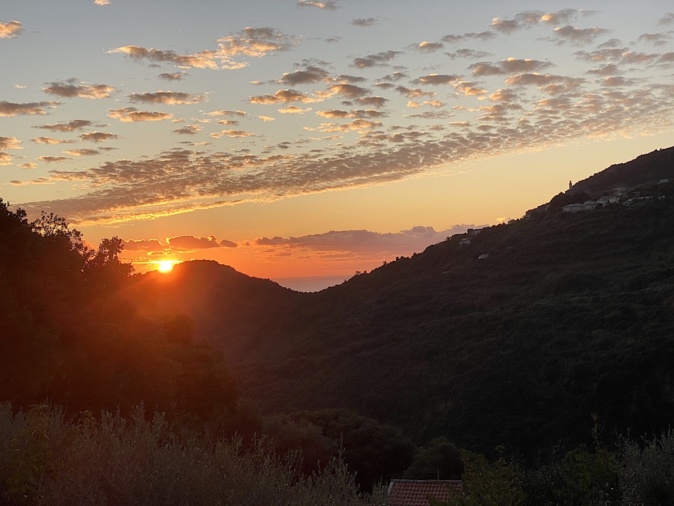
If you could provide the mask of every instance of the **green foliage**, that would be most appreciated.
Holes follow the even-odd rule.
[[[354,472],[356,481],[362,490],[369,491],[378,483],[399,475],[411,464],[414,452],[414,445],[400,430],[349,410],[327,409],[314,412],[300,412],[273,418],[272,423],[267,425],[267,431],[283,444],[286,437],[305,452],[305,457],[313,458],[320,464],[326,460],[326,456],[332,458],[341,457],[351,472]]]
[[[592,452],[582,445],[569,451],[558,461],[533,471],[529,475],[528,487],[530,496],[530,505],[562,505],[573,506],[578,505],[615,504],[620,496],[620,489],[617,472],[618,461],[616,455],[602,447],[598,447]]]
[[[659,505],[674,504],[674,431],[668,429],[662,433],[660,437],[639,441],[635,441],[625,437],[621,442],[621,460],[618,473],[623,493],[623,500],[621,504],[628,505],[636,504],[653,505]]]
[[[318,472],[306,477],[299,472],[296,460],[280,458],[270,451],[263,439],[246,448],[239,439],[219,440],[214,446],[200,439],[182,439],[173,432],[162,414],[156,412],[149,420],[142,408],[136,408],[129,418],[103,411],[98,418],[86,412],[72,422],[65,421],[59,411],[45,406],[13,415],[8,405],[1,405],[0,413],[0,497],[10,504],[81,505],[98,504],[241,504],[348,505],[382,504],[381,490],[371,497],[359,495],[352,475],[340,461],[334,459]]]
[[[403,478],[408,479],[460,479],[463,472],[463,465],[460,454],[455,445],[449,442],[445,437],[433,439],[428,447],[420,449],[415,455],[411,465],[404,473]]]
[[[482,455],[463,450],[462,457],[464,467],[463,484],[463,494],[452,495],[446,505],[451,506],[517,506],[526,504],[527,495],[524,489],[524,473],[515,462],[506,460],[503,456],[491,463]]]

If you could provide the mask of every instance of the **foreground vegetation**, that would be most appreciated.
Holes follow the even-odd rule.
[[[312,474],[306,475],[301,470],[301,454],[279,456],[272,451],[264,438],[246,444],[239,438],[217,441],[211,444],[199,437],[180,436],[171,430],[164,416],[156,412],[149,421],[142,408],[136,408],[129,418],[107,412],[95,417],[89,412],[68,420],[60,410],[43,404],[13,415],[9,405],[0,405],[0,504],[89,505],[117,504],[124,505],[206,504],[241,505],[362,505],[383,503],[382,490],[378,489],[370,497],[360,494],[352,474],[340,460],[334,459]]]
[[[93,504],[176,504],[271,505],[275,504],[331,506],[385,504],[385,483],[374,488],[371,494],[362,494],[352,473],[342,458],[333,458],[308,474],[304,468],[305,455],[300,451],[278,453],[274,448],[274,440],[266,437],[255,438],[247,442],[238,436],[213,441],[170,424],[162,413],[147,414],[140,405],[128,417],[104,411],[95,417],[90,411],[68,419],[60,408],[44,404],[14,414],[7,403],[0,406],[0,504],[88,505]],[[674,504],[674,432],[668,430],[659,437],[645,440],[622,438],[614,450],[609,450],[596,440],[593,446],[580,446],[533,467],[503,456],[493,461],[471,451],[451,449],[449,458],[430,460],[420,452],[408,478],[436,478],[417,474],[422,462],[435,464],[437,473],[448,462],[461,457],[464,494],[451,497],[446,506],[516,506],[594,505],[613,506]]]

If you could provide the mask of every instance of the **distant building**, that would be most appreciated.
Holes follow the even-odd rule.
[[[585,210],[584,209],[584,205],[580,203],[576,203],[572,204],[569,204],[565,206],[562,207],[562,211],[565,212],[574,213]]]
[[[614,203],[619,203],[620,199],[618,196],[612,195],[610,196],[604,196],[600,198],[596,201],[598,204],[606,205]]]
[[[478,260],[485,260],[489,258],[489,254],[487,253],[479,255]]]
[[[461,480],[410,480],[394,479],[389,483],[387,506],[431,506],[431,501],[440,502],[446,501],[453,495],[463,493],[463,486]]]
[[[459,242],[459,244],[461,247],[470,245],[471,244],[471,240],[468,238],[463,237]]]

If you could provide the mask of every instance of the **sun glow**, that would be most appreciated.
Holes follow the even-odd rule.
[[[156,262],[157,266],[157,270],[162,273],[167,273],[171,271],[177,263],[181,263],[179,261],[173,260],[164,260]]]

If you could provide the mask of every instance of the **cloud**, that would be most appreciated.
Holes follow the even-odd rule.
[[[249,102],[255,104],[272,104],[296,102],[308,103],[317,101],[316,100],[300,92],[290,89],[285,90],[277,90],[274,95],[253,96],[249,98]]]
[[[350,118],[354,117],[352,113],[347,111],[339,110],[326,110],[322,111],[317,111],[316,114],[321,117],[337,119]]]
[[[667,64],[674,63],[674,52],[666,52],[661,55],[658,59],[657,63],[662,64]]]
[[[218,39],[220,49],[218,53],[220,55],[224,54],[228,57],[242,55],[257,57],[261,57],[271,53],[288,50],[297,43],[297,38],[292,36],[288,36],[267,27],[258,28],[246,27],[237,34]]]
[[[4,150],[11,149],[17,150],[18,149],[24,149],[20,145],[21,141],[14,137],[0,137],[0,149]]]
[[[174,237],[165,239],[167,243],[173,250],[194,250],[215,248],[224,247],[237,247],[236,243],[226,240],[218,240],[215,236],[203,237],[197,237],[189,235]]]
[[[168,91],[159,91],[154,93],[132,93],[129,97],[130,102],[135,103],[144,103],[159,104],[174,105],[193,104],[203,102],[206,96],[188,93]]]
[[[247,113],[243,111],[239,110],[234,111],[232,110],[218,110],[207,113],[207,115],[212,116],[225,116],[246,117]]]
[[[31,139],[32,142],[39,144],[55,145],[62,144],[69,144],[75,142],[71,140],[61,140],[48,137],[38,137],[36,138]]]
[[[669,25],[674,24],[674,13],[670,12],[669,12],[662,16],[658,22],[659,25]]]
[[[18,21],[12,21],[7,23],[0,23],[0,39],[7,38],[12,38],[18,36],[23,30],[22,24]]]
[[[519,99],[519,95],[515,91],[511,89],[499,89],[493,93],[489,95],[489,99],[492,101],[515,102]]]
[[[250,132],[239,130],[223,130],[219,132],[214,132],[210,134],[211,137],[216,138],[226,137],[233,138],[239,138],[252,137],[256,135]]]
[[[279,82],[286,85],[293,86],[304,84],[311,84],[327,80],[328,74],[325,70],[312,66],[304,70],[300,70],[290,73],[284,73]]]
[[[456,81],[461,77],[453,74],[452,75],[442,74],[428,74],[430,75],[423,76],[413,81],[416,84],[441,85],[451,84]]]
[[[46,163],[58,163],[67,161],[71,160],[71,159],[67,157],[57,156],[41,156],[37,159]]]
[[[494,30],[505,33],[509,34],[520,29],[521,28],[520,23],[516,20],[507,20],[496,17],[491,21],[490,25]]]
[[[645,42],[657,47],[657,46],[661,46],[666,44],[671,38],[669,35],[660,33],[646,33],[641,35],[638,39],[641,42]]]
[[[187,125],[183,127],[175,130],[173,130],[173,132],[181,135],[194,135],[198,133],[201,129],[202,128],[198,125]]]
[[[364,230],[354,230],[332,231],[325,233],[286,238],[277,236],[272,238],[263,237],[254,241],[255,245],[275,248],[279,247],[324,252],[334,252],[338,251],[360,253],[389,253],[406,255],[421,251],[430,245],[440,242],[457,233],[463,233],[473,225],[458,225],[447,230],[435,231],[432,227],[418,226],[395,233],[381,233]]]
[[[597,12],[596,11],[581,9],[572,9],[568,8],[562,10],[545,14],[541,16],[541,22],[551,25],[557,26],[563,23],[568,23],[580,17],[585,17],[593,15]]]
[[[99,132],[92,132],[90,133],[81,134],[79,137],[82,141],[88,141],[98,143],[107,141],[112,139],[116,139],[119,137],[116,135],[111,133]]]
[[[554,29],[554,34],[561,43],[568,42],[575,45],[591,44],[599,37],[610,32],[608,30],[596,27],[580,29],[569,25],[562,27],[558,27]]]
[[[443,36],[441,40],[446,43],[457,43],[464,42],[467,40],[478,40],[482,42],[487,41],[496,37],[496,34],[492,31],[485,31],[481,32],[472,32],[461,34],[450,34]]]
[[[362,119],[357,119],[349,123],[344,124],[326,123],[321,124],[319,130],[326,133],[343,132],[355,131],[360,132],[364,132],[383,125],[381,123]]]
[[[595,11],[580,9],[563,9],[555,12],[545,13],[538,11],[526,11],[518,14],[512,19],[493,18],[490,25],[495,31],[508,34],[511,34],[517,31],[535,26],[541,23],[554,26],[557,26],[563,23],[567,23],[580,17],[585,17],[594,14]]]
[[[408,98],[427,97],[433,97],[437,94],[435,92],[427,91],[418,88],[412,89],[408,88],[404,86],[399,86],[394,90]]]
[[[514,75],[509,77],[505,80],[505,84],[517,86],[520,85],[533,85],[541,87],[552,84],[563,84],[570,88],[576,87],[582,83],[584,79],[578,78],[571,78],[563,76],[550,74],[526,73],[524,74]]]
[[[587,74],[592,74],[602,76],[608,76],[615,75],[620,73],[618,66],[614,64],[608,64],[597,68],[589,70]]]
[[[368,18],[357,18],[352,20],[351,24],[355,26],[364,27],[374,26],[374,25],[378,24],[378,20],[375,18],[370,17]]]
[[[70,132],[82,129],[93,125],[93,122],[88,120],[73,120],[67,123],[49,124],[37,126],[33,127],[38,128],[61,132]]]
[[[312,110],[309,106],[309,108],[303,108],[295,106],[290,106],[283,108],[277,110],[282,114],[302,114],[306,112],[308,112]]]
[[[328,89],[331,95],[336,94],[347,97],[352,99],[354,98],[361,97],[368,94],[369,90],[355,85],[349,84],[337,84],[335,85],[331,85]]]
[[[626,78],[622,76],[610,76],[612,77],[607,77],[602,80],[602,85],[608,87],[615,87],[630,86],[634,84],[634,81]]]
[[[211,69],[226,68],[238,68],[241,66],[237,65],[232,66],[225,64],[220,66],[214,51],[206,51],[189,55],[179,55],[173,51],[169,50],[161,50],[149,48],[145,48],[133,45],[128,45],[108,51],[108,53],[122,53],[127,55],[134,60],[148,60],[152,62],[168,63],[172,63],[181,67],[207,68]]]
[[[185,73],[183,72],[177,72],[173,73],[162,73],[158,75],[159,78],[164,80],[173,81],[181,80],[185,77]]]
[[[20,165],[20,167],[27,170],[31,170],[37,168],[37,164],[29,162],[25,162]]]
[[[179,55],[174,51],[149,48],[133,45],[122,46],[107,52],[112,54],[117,53],[127,54],[131,59],[138,61],[146,60],[157,63],[169,63],[185,68],[198,68],[220,70],[235,70],[247,66],[246,62],[235,61],[235,58],[248,57],[259,58],[273,53],[287,50],[298,43],[298,38],[277,32],[271,28],[265,27],[259,28],[247,27],[238,33],[217,39],[218,48],[206,50],[186,55]]]
[[[95,0],[94,3],[96,5],[101,6],[110,5],[110,0]]]
[[[336,10],[338,7],[338,2],[335,0],[313,1],[311,0],[298,0],[297,5],[299,7],[313,7],[321,9],[330,10]]]
[[[157,239],[148,239],[146,240],[127,240],[123,241],[124,249],[130,251],[159,251],[163,250],[165,246]]]
[[[44,185],[52,185],[55,183],[47,178],[41,178],[34,180],[26,181],[10,180],[10,184],[14,186],[21,186]],[[21,164],[24,165],[29,165],[27,164]]]
[[[466,48],[462,48],[450,53],[444,53],[452,60],[460,58],[465,59],[477,59],[484,58],[490,55],[490,54],[484,51],[476,50]]]
[[[441,42],[433,42],[423,41],[420,43],[416,44],[411,47],[418,51],[426,53],[430,53],[438,51],[444,48],[444,44]]]
[[[170,114],[160,112],[140,111],[133,107],[126,107],[128,108],[112,109],[108,111],[108,117],[118,119],[123,122],[133,122],[156,121],[161,121],[170,119],[174,116]]]
[[[100,154],[100,152],[96,150],[92,149],[79,149],[75,150],[65,150],[64,153],[74,156],[91,156],[95,155]]]
[[[484,89],[478,87],[474,85],[474,83],[467,81],[461,81],[453,84],[454,88],[460,93],[467,96],[478,96],[483,95],[488,93],[488,91]]]
[[[533,59],[519,59],[511,57],[495,64],[484,62],[479,62],[469,66],[473,71],[473,76],[480,76],[501,75],[514,73],[533,72],[538,72],[554,65],[552,63]]]
[[[7,166],[12,164],[13,157],[9,154],[8,153],[0,152],[0,166]]]
[[[54,108],[59,103],[55,102],[44,102],[22,103],[13,103],[5,101],[0,101],[0,117],[10,117],[20,115],[45,115],[46,113],[45,108]]]
[[[43,88],[43,92],[65,98],[75,98],[75,97],[91,99],[98,99],[107,98],[116,90],[112,87],[104,84],[88,85],[77,84],[77,79],[70,79],[63,82],[52,82]]]
[[[386,51],[354,59],[352,65],[358,68],[368,68],[387,65],[390,61],[400,54],[402,52],[391,50]]]
[[[357,103],[362,106],[367,107],[381,108],[385,106],[388,99],[378,96],[372,96],[368,97],[364,97],[356,99]]]

